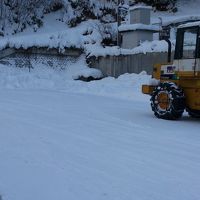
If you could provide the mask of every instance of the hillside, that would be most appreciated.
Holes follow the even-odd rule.
[[[130,51],[124,50],[120,50],[117,48],[102,48],[102,41],[109,36],[115,45],[116,44],[117,28],[117,23],[115,22],[115,18],[112,17],[116,15],[116,3],[111,1],[111,2],[104,1],[100,4],[101,1],[96,1],[100,3],[93,2],[95,6],[92,11],[97,15],[102,17],[97,18],[93,16],[94,19],[88,19],[92,17],[85,18],[82,23],[77,23],[76,27],[72,27],[67,23],[71,16],[75,16],[69,13],[74,13],[73,9],[69,12],[64,13],[63,9],[59,9],[43,15],[42,20],[42,27],[36,27],[32,25],[27,26],[23,31],[15,34],[11,37],[12,31],[8,26],[7,33],[5,30],[5,36],[3,37],[0,36],[0,50],[6,47],[25,48],[25,49],[33,46],[42,47],[58,48],[62,51],[65,47],[80,48],[85,50],[86,54],[97,55],[101,55],[112,54],[117,55],[120,53],[124,54],[145,52],[152,51],[167,51],[167,45],[162,42],[153,41],[153,43],[147,43],[143,44],[139,47]],[[193,17],[200,18],[200,15],[198,11],[199,4],[199,0],[193,0],[189,1],[178,1],[177,3],[178,11],[175,13],[168,11],[162,12],[160,11],[152,12],[152,23],[160,23],[160,16],[163,22],[167,23],[174,20],[179,20],[186,17],[186,18]],[[113,15],[107,14],[113,9]],[[80,14],[81,10],[76,9],[76,12]],[[111,21],[111,23],[105,23],[105,21]],[[106,11],[104,13],[102,10],[103,7]],[[172,34],[172,40],[174,37]]]

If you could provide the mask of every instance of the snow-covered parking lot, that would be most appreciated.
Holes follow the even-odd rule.
[[[200,200],[200,120],[190,119],[186,113],[180,121],[170,121],[160,120],[154,117],[149,106],[149,97],[140,94],[140,84],[150,77],[144,74],[137,75],[125,75],[118,78],[120,79],[108,78],[96,82],[86,83],[61,79],[60,84],[55,86],[54,82],[47,82],[43,76],[29,75],[25,73],[18,74],[14,71],[5,70],[1,65],[0,98],[0,193],[3,200],[96,200]],[[51,73],[51,81],[55,78]],[[45,87],[50,84],[51,88]]]

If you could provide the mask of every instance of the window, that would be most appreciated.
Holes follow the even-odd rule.
[[[192,28],[194,29],[187,29],[184,31],[183,44],[183,54],[182,58],[184,59],[188,59],[190,58],[192,59],[196,57],[196,50],[197,34],[197,29],[195,28],[196,29]]]

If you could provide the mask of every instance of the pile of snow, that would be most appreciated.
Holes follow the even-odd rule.
[[[198,16],[190,15],[188,16],[179,16],[175,18],[171,19],[168,19],[167,21],[167,19],[162,22],[163,27],[164,26],[167,26],[172,24],[187,23],[189,21],[200,21],[200,15]]]
[[[93,68],[84,68],[86,69],[82,69],[76,73],[72,76],[74,80],[76,80],[80,78],[81,77],[87,78],[92,77],[95,79],[99,79],[103,77],[103,75],[101,71],[97,69]]]
[[[158,26],[157,25],[153,25],[139,24],[121,24],[123,25],[119,26],[118,30],[121,32],[128,31],[141,30],[145,30],[152,31],[156,32],[160,30]]]
[[[128,55],[143,53],[143,54],[155,52],[167,52],[168,50],[168,45],[166,41],[162,40],[163,41],[155,40],[151,42],[147,41],[144,42],[139,46],[132,49],[125,49],[114,46],[115,47],[107,47],[88,45],[86,51],[89,57],[92,56],[98,57],[99,56],[104,56],[104,57],[109,55],[109,56]],[[172,41],[172,50],[176,49],[175,48],[175,41]]]
[[[71,91],[71,92],[75,91],[79,93],[84,93],[93,95],[97,95],[110,97],[114,97],[122,99],[131,99],[140,100],[144,99],[144,100],[149,97],[144,98],[146,97],[141,93],[141,88],[143,84],[147,84],[151,83],[152,80],[150,75],[149,74],[148,76],[146,72],[142,72],[139,74],[124,74],[120,76],[117,78],[111,77],[107,77],[103,79],[102,80],[89,82],[90,83],[80,82],[78,83],[78,87],[74,88],[73,89],[74,83],[71,83],[72,88],[66,87],[65,90],[67,91]]]
[[[47,66],[45,63],[34,61],[31,63],[33,67],[32,69],[25,67],[23,68],[15,67],[15,63],[10,62],[10,64],[6,65],[0,64],[0,88],[28,88],[26,89],[34,88],[49,89],[64,88],[71,80],[71,82],[75,79],[77,79],[82,76],[85,77],[101,78],[102,74],[100,70],[88,68],[84,58],[80,57],[79,59],[75,60],[71,60],[69,59],[64,69],[60,68],[56,66]]]
[[[140,9],[147,9],[152,10],[152,7],[150,6],[138,5],[134,5],[136,6],[131,6],[129,9],[130,11]]]
[[[175,13],[171,12],[156,12],[152,13],[152,23],[160,23],[160,19],[162,19],[163,25],[167,25],[172,23],[183,22],[187,20],[196,20],[200,19],[199,9],[199,5],[200,1],[198,0],[180,0],[176,3],[178,3],[177,8],[178,6],[178,12]]]
[[[76,62],[71,64],[71,66],[65,69],[59,69],[46,66],[41,64],[35,65],[33,69],[29,72],[29,68],[18,68],[11,66],[4,65],[0,64],[0,89],[40,89],[57,90],[61,90],[70,92],[75,93],[82,93],[99,95],[104,96],[110,96],[114,97],[130,99],[134,99],[141,96],[141,85],[150,83],[151,79],[151,76],[147,75],[146,72],[142,72],[139,74],[126,74],[122,75],[116,79],[112,77],[108,77],[98,81],[86,82],[74,80],[74,78],[78,78],[80,76],[96,76],[97,79],[102,73],[95,69],[91,69],[84,65],[83,59],[81,59]]]
[[[21,33],[19,33],[13,36],[7,36],[0,39],[0,50],[7,48],[14,48],[18,49],[20,48],[27,49],[31,47],[37,47],[58,48],[62,52],[66,48],[72,48],[70,47],[83,49],[86,44],[94,43],[93,44],[97,43],[101,40],[101,36],[98,29],[100,25],[98,20],[90,20],[86,22],[81,23],[81,24],[74,28],[70,28],[64,23],[56,20],[57,15],[53,16],[50,13],[49,17],[47,14],[45,21],[44,26],[36,32],[35,32],[30,28]],[[83,34],[89,32],[88,36]]]

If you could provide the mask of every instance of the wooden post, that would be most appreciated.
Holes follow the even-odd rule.
[[[121,22],[119,10],[119,5],[121,1],[122,0],[118,0],[117,5],[117,26],[119,27],[121,24]],[[118,46],[122,45],[120,43],[120,34],[118,30],[117,31],[117,46]]]

